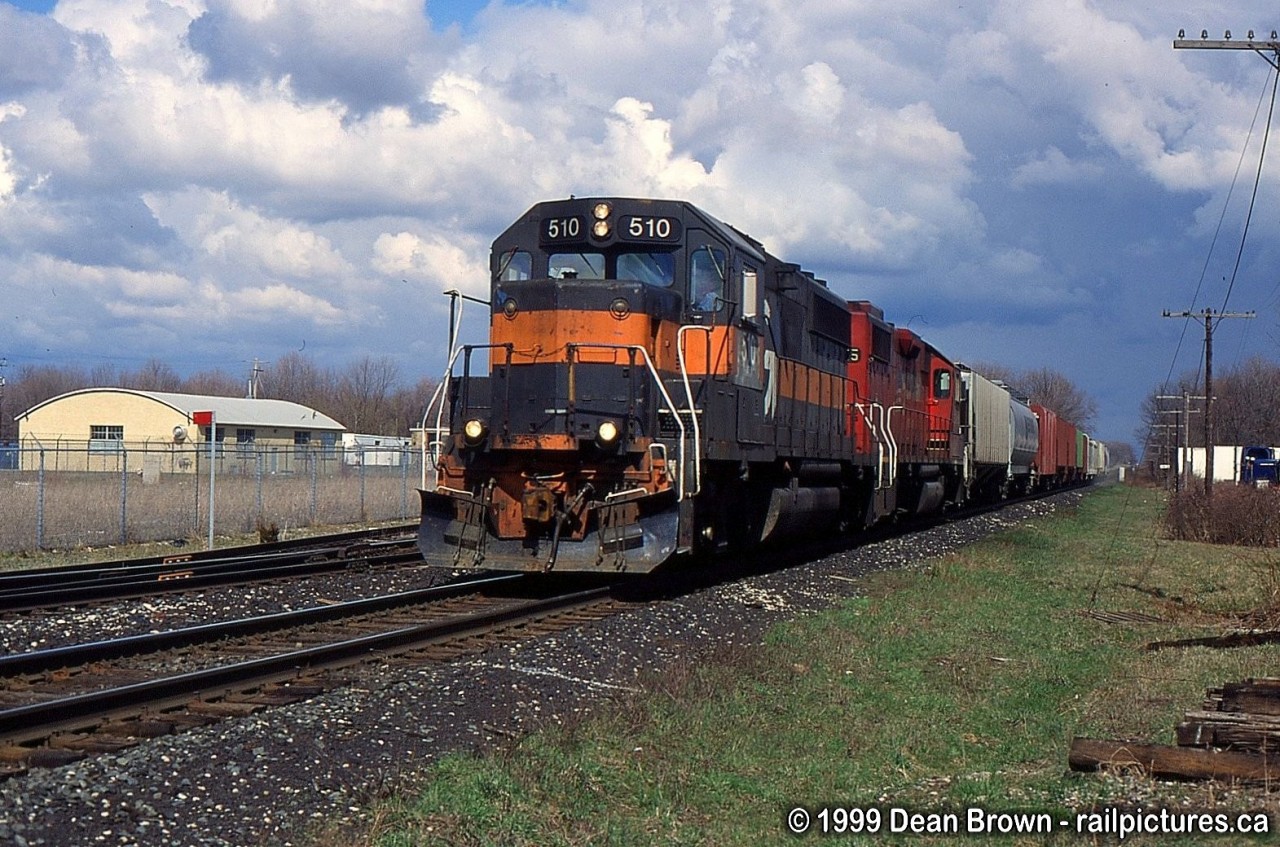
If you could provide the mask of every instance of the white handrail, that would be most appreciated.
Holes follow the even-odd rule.
[[[707,326],[687,324],[680,327],[677,333],[677,351],[681,377],[685,390],[692,422],[694,442],[694,495],[700,493],[700,480],[701,468],[700,427],[694,402],[685,359],[685,354],[683,340],[684,333],[689,330],[705,331],[709,338],[711,334],[711,328]]]
[[[447,389],[457,357],[463,348],[458,345],[449,358],[445,372],[425,408],[421,423],[423,435],[422,452],[422,489],[427,490],[436,490],[427,488],[428,455],[431,455],[431,469],[438,469],[439,450],[444,444],[440,437],[444,405],[442,393]],[[436,440],[428,440],[427,418],[439,397],[440,405],[437,411],[435,425],[430,431],[436,435]]]

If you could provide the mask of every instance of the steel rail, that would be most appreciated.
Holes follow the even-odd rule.
[[[214,668],[49,701],[0,710],[0,744],[20,745],[61,733],[90,729],[114,718],[179,707],[199,698],[212,699],[298,678],[306,673],[369,661],[387,653],[406,652],[461,635],[598,602],[610,596],[611,588],[606,586],[425,624],[417,625]]]
[[[520,579],[525,574],[504,574],[470,581],[327,605],[118,638],[0,656],[0,677],[39,673],[100,661],[106,661],[149,652],[174,649],[212,641],[332,621],[450,598]]]
[[[226,560],[242,560],[247,558],[294,552],[299,553],[314,552],[337,548],[348,549],[355,543],[385,543],[386,537],[400,535],[417,537],[418,523],[414,522],[375,529],[358,530],[254,545],[246,545],[101,562],[43,568],[32,568],[10,571],[0,571],[0,588],[19,586],[27,582],[40,583],[52,573],[63,575],[83,575],[130,569],[172,570],[180,566],[198,563],[215,563]]]
[[[0,612],[68,605],[73,603],[159,594],[205,587],[296,576],[348,568],[355,564],[364,565],[389,564],[420,560],[413,538],[400,541],[363,544],[353,551],[351,547],[315,547],[294,552],[257,554],[169,564],[113,567],[67,574],[60,569],[46,569],[9,580],[0,579]]]

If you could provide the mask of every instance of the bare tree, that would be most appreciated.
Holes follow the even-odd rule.
[[[339,378],[335,410],[340,415],[339,419],[352,431],[384,433],[397,430],[394,413],[390,414],[390,395],[399,378],[399,369],[394,360],[386,356],[374,358],[367,355],[348,367]]]
[[[227,397],[241,397],[247,394],[246,383],[220,369],[214,369],[197,372],[186,378],[182,384],[182,391],[186,393]]]
[[[115,365],[108,363],[100,363],[92,368],[89,375],[88,387],[120,387],[122,377]]]
[[[437,380],[430,377],[422,377],[413,386],[396,391],[391,399],[391,405],[394,413],[393,422],[394,429],[388,431],[406,435],[413,429],[421,426],[424,412],[427,404],[436,388]]]
[[[1230,367],[1215,380],[1214,390],[1216,395],[1214,413],[1215,440],[1218,444],[1251,445],[1280,445],[1280,366],[1259,356],[1255,356],[1236,366]]]
[[[121,381],[121,386],[148,391],[173,392],[180,391],[182,386],[182,377],[166,362],[157,358],[151,358],[145,362],[136,373],[124,375]]]
[[[13,412],[4,412],[10,419],[53,397],[85,387],[88,383],[88,376],[82,369],[71,367],[23,365],[18,367],[15,377],[9,384],[5,397],[5,407]]]
[[[1125,441],[1107,441],[1106,445],[1108,449],[1109,458],[1111,465],[1132,465],[1136,460],[1132,443]]]
[[[1051,409],[1061,417],[1075,424],[1078,429],[1088,432],[1097,414],[1097,403],[1064,375],[1047,367],[1025,371],[1018,375],[1014,384],[1032,401]]]
[[[1042,368],[1019,371],[998,363],[982,362],[971,367],[989,379],[1005,383],[1015,395],[1051,409],[1078,428],[1087,432],[1093,424],[1097,413],[1096,402],[1064,375],[1050,368]]]
[[[263,379],[263,396],[292,401],[323,411],[331,405],[333,396],[332,387],[334,380],[332,374],[322,371],[312,359],[296,351],[291,351],[278,359],[266,369]]]

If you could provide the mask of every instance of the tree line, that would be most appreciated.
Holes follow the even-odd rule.
[[[407,435],[411,428],[420,426],[423,412],[437,381],[426,376],[406,385],[401,369],[391,357],[366,356],[341,368],[321,367],[312,358],[294,350],[265,365],[252,377],[239,377],[221,369],[202,370],[183,377],[164,361],[153,357],[135,371],[120,370],[108,363],[88,369],[70,365],[21,365],[8,383],[0,409],[0,439],[17,437],[13,418],[43,401],[71,391],[89,387],[116,387],[152,391],[236,397],[249,396],[251,379],[255,397],[293,401],[329,415],[353,432],[387,435]],[[1006,383],[1014,394],[1049,408],[1087,433],[1097,413],[1096,402],[1060,372],[1047,368],[1018,371],[993,362],[973,366],[980,374]],[[1131,454],[1128,444],[1111,446]],[[1276,381],[1280,382],[1280,367],[1273,366]],[[1231,378],[1224,375],[1224,386]]]
[[[65,393],[89,387],[114,387],[150,391],[236,397],[252,396],[292,401],[325,413],[356,433],[408,436],[410,428],[420,426],[423,412],[437,382],[425,376],[408,385],[398,364],[389,357],[366,356],[343,367],[324,367],[295,350],[264,366],[251,377],[239,377],[221,369],[203,370],[184,377],[162,360],[151,358],[136,371],[120,370],[108,363],[88,369],[72,365],[20,365],[5,385],[0,412],[0,441],[18,436],[14,418],[37,404]]]
[[[1258,446],[1280,446],[1280,364],[1258,355],[1239,363],[1214,370],[1212,415],[1215,445]],[[1144,400],[1141,407],[1142,423],[1136,436],[1148,456],[1167,456],[1174,445],[1204,447],[1204,384],[1202,372],[1187,372],[1171,383],[1156,387]]]

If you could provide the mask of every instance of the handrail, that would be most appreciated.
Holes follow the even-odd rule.
[[[884,416],[886,433],[891,446],[890,453],[890,479],[888,487],[892,487],[896,482],[896,477],[898,450],[899,449],[893,433],[892,420],[893,412],[907,409],[902,405],[894,405],[885,410]]]
[[[429,490],[427,486],[428,456],[431,457],[431,469],[437,469],[440,450],[443,446],[443,441],[439,436],[448,429],[442,423],[445,404],[442,397],[436,416],[435,427],[428,431],[425,420],[429,417],[431,408],[435,403],[441,392],[447,389],[459,353],[466,352],[469,358],[470,353],[478,349],[488,350],[502,348],[508,350],[508,366],[510,363],[511,343],[502,344],[469,344],[456,347],[449,359],[445,373],[427,405],[422,419],[423,437],[423,446],[422,451],[423,465],[422,476],[424,489]],[[435,433],[437,440],[427,442],[427,432]]]
[[[421,422],[423,435],[422,450],[422,489],[434,491],[438,488],[438,475],[436,485],[429,489],[427,484],[428,464],[428,455],[431,456],[431,470],[438,470],[439,451],[443,444],[440,435],[442,431],[441,423],[444,407],[444,398],[442,394],[449,384],[457,357],[462,351],[461,345],[454,349],[450,356],[444,373],[424,410]],[[436,403],[438,398],[441,403],[436,416],[435,427],[430,430],[427,429],[427,419],[430,415],[432,406]],[[435,434],[436,440],[428,440],[428,431]]]
[[[855,401],[852,405],[865,422],[876,448],[876,489],[882,488],[881,480],[883,440],[876,424],[871,414],[880,405],[872,402],[865,404]],[[857,441],[855,432],[855,450]]]
[[[701,466],[700,429],[697,412],[694,402],[686,364],[683,340],[684,333],[689,330],[698,330],[706,332],[709,340],[711,335],[711,327],[700,325],[687,324],[680,327],[677,332],[677,345],[678,363],[688,402],[692,422],[694,437],[694,478],[695,486],[694,495],[700,493]]]

